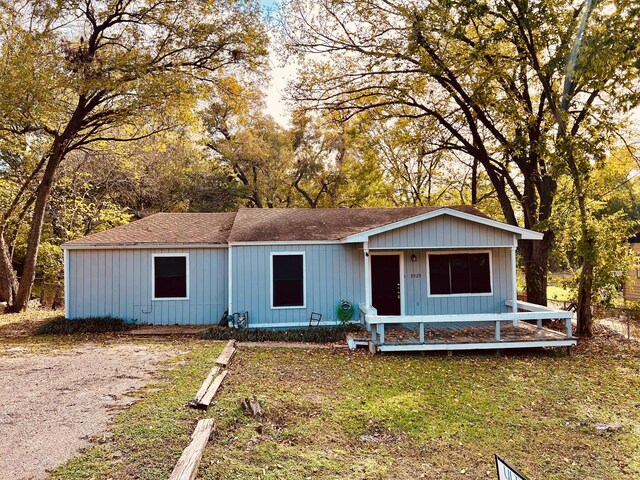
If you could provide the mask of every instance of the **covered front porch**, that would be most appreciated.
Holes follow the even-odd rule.
[[[571,333],[573,313],[517,301],[517,249],[519,240],[542,240],[542,234],[482,217],[457,211],[441,211],[439,215],[429,214],[406,223],[391,224],[353,238],[362,242],[364,275],[364,301],[360,306],[360,321],[371,335],[366,341],[373,351],[412,351],[492,349],[543,347],[569,347],[577,344]],[[543,327],[543,321],[551,319],[564,321],[565,331],[560,332]]]
[[[427,315],[380,316],[374,307],[360,306],[360,320],[370,334],[370,338],[366,340],[373,352],[414,351],[440,351],[527,348],[552,347],[570,347],[576,345],[576,339],[572,335],[572,325],[573,313],[524,302],[517,302],[518,312],[487,314]],[[542,325],[543,320],[564,320],[565,332],[548,329]],[[506,301],[506,306],[513,307],[513,301]]]

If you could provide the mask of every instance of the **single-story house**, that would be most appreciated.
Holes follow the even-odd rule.
[[[312,313],[321,314],[320,325],[337,325],[338,304],[345,299],[356,307],[356,315],[371,333],[371,341],[381,350],[449,350],[458,343],[469,348],[508,348],[516,346],[572,346],[570,314],[518,301],[516,283],[516,250],[519,240],[541,240],[542,234],[496,221],[471,206],[443,207],[304,209],[241,209],[235,213],[158,213],[133,223],[64,243],[66,317],[70,319],[109,316],[147,324],[216,324],[225,312],[247,312],[248,328],[291,328],[308,326]],[[540,320],[550,318],[567,319],[567,335],[543,328]]]

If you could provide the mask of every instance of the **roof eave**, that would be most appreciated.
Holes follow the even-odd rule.
[[[376,235],[434,218],[444,215],[448,215],[473,222],[513,233],[518,239],[529,240],[542,240],[543,236],[542,233],[511,225],[487,218],[446,207],[443,207],[433,211],[418,215],[396,222],[345,237],[340,241],[343,243],[359,243],[368,241],[370,237]]]
[[[78,250],[107,249],[148,249],[171,248],[228,248],[228,244],[224,243],[209,243],[205,242],[197,243],[185,243],[141,242],[128,242],[126,243],[89,243],[85,244],[79,243],[66,243],[61,245],[62,250]]]

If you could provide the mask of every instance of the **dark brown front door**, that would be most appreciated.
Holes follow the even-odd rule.
[[[373,305],[377,310],[378,315],[401,315],[400,284],[400,255],[371,255],[371,262],[372,290],[372,301]]]

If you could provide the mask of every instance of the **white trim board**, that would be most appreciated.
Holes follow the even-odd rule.
[[[535,240],[542,240],[543,234],[538,232],[500,222],[494,220],[463,212],[450,208],[445,207],[429,212],[392,223],[366,231],[345,237],[342,241],[345,243],[357,243],[367,241],[371,236],[383,233],[444,215],[448,215],[454,217],[487,226],[510,232],[518,236],[522,239]]]
[[[231,246],[229,246],[227,257],[228,268],[227,275],[227,287],[228,291],[227,308],[227,315],[232,315],[233,313],[233,260],[233,250]]]
[[[427,251],[432,250],[436,251],[445,250],[455,250],[460,251],[494,249],[511,249],[515,247],[512,245],[476,245],[464,246],[448,245],[436,246],[426,245],[424,246],[414,246],[400,247],[396,246],[386,247],[370,247],[370,252],[384,251],[389,250],[394,251],[398,251],[402,250],[407,251]]]
[[[377,345],[377,349],[382,352],[387,351],[437,351],[460,350],[476,350],[495,349],[528,348],[551,347],[568,347],[577,345],[577,340],[565,340],[524,341],[504,342],[462,343],[415,344],[393,345],[387,344],[381,345]]]
[[[190,297],[190,268],[189,253],[183,252],[175,253],[153,253],[151,256],[151,301],[188,301]],[[155,298],[155,257],[185,257],[186,287],[186,297],[165,297]]]
[[[122,244],[64,244],[60,246],[64,250],[112,250],[135,249],[217,249],[228,249],[228,244],[209,244],[205,243],[193,244],[167,243],[124,243]]]
[[[338,244],[345,243],[340,240],[293,240],[289,241],[257,241],[235,242],[229,242],[228,245],[231,246],[270,246],[293,245],[317,245]]]
[[[270,308],[273,310],[298,309],[305,309],[306,307],[307,280],[306,263],[306,252],[302,251],[290,252],[286,252],[270,251],[270,274],[269,278],[270,286]],[[273,306],[274,295],[273,274],[273,260],[274,256],[291,256],[294,255],[302,255],[303,271],[303,305],[295,306]]]
[[[64,266],[64,310],[65,318],[69,318],[70,304],[69,291],[70,293],[70,264],[69,253],[67,249],[63,250]]]
[[[249,329],[274,328],[309,328],[308,320],[301,322],[292,322],[270,323],[249,323],[246,328]],[[317,325],[320,327],[338,327],[342,324],[336,320],[323,320]],[[360,323],[352,320],[348,324],[353,324]],[[314,322],[314,328],[316,325]]]

